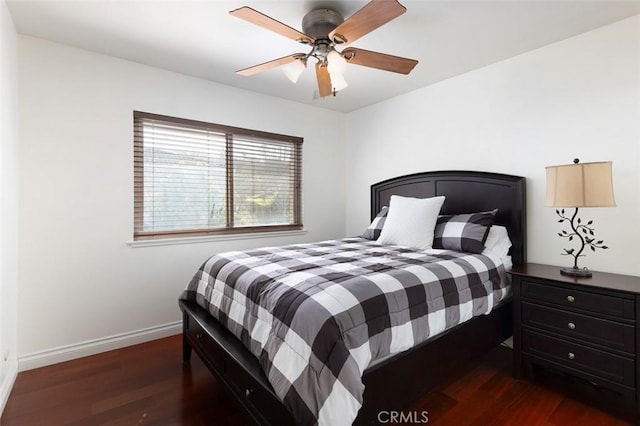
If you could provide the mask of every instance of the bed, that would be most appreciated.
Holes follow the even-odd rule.
[[[466,364],[482,355],[510,336],[512,329],[511,303],[507,297],[488,314],[475,317],[419,344],[408,350],[387,357],[364,370],[362,381],[364,385],[363,403],[355,420],[355,424],[375,424],[381,411],[401,411],[444,379],[464,369]],[[371,218],[375,218],[382,207],[388,205],[393,195],[422,198],[444,195],[446,198],[441,211],[443,215],[478,212],[498,209],[494,222],[507,228],[512,244],[510,255],[514,266],[526,261],[525,179],[517,176],[473,171],[441,171],[414,174],[386,180],[371,186]],[[183,360],[188,363],[193,350],[257,424],[294,424],[294,418],[279,398],[265,375],[258,359],[229,331],[197,303],[182,299],[178,302],[183,313]]]

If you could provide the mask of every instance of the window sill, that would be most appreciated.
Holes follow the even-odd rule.
[[[235,240],[245,240],[261,238],[275,238],[285,236],[305,235],[307,231],[303,229],[301,230],[252,233],[227,234],[219,235],[212,235],[188,237],[181,237],[141,240],[137,240],[127,241],[127,245],[133,248],[146,247],[188,244]]]

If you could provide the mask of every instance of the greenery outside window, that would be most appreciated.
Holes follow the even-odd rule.
[[[134,111],[134,240],[142,239],[192,236],[231,233],[294,230],[302,228],[301,213],[301,174],[302,138]]]

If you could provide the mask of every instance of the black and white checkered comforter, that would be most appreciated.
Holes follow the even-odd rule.
[[[180,298],[197,301],[240,339],[259,360],[273,388],[300,424],[340,425],[352,423],[362,403],[363,390],[362,373],[371,362],[391,354],[403,351],[474,316],[488,313],[510,292],[505,271],[497,255],[477,255],[441,250],[416,251],[396,246],[385,246],[358,237],[339,240],[223,253],[209,258],[196,273]]]

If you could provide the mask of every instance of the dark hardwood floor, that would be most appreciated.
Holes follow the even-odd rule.
[[[226,395],[213,377],[194,354],[190,364],[182,364],[181,336],[172,337],[43,368],[20,373],[0,421],[3,426],[64,425],[245,425],[248,421],[230,398]],[[501,347],[492,352],[485,359],[462,376],[442,385],[406,409],[415,413],[412,419],[424,422],[423,411],[427,412],[428,424],[441,425],[582,425],[623,425],[632,424],[597,408],[597,406],[571,397],[557,380],[516,381],[511,376],[510,350]]]

